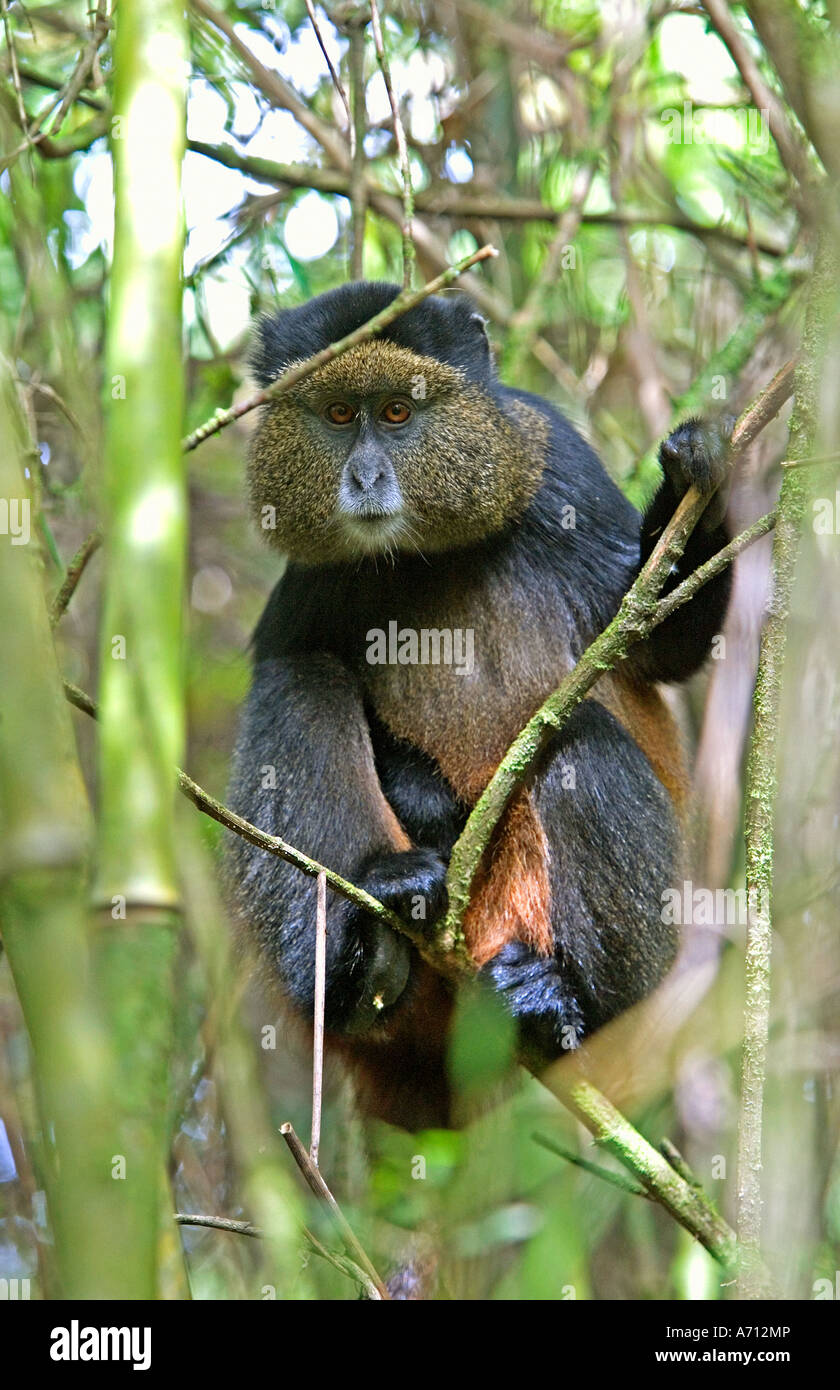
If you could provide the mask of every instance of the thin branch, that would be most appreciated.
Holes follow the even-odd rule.
[[[640,1180],[646,1191],[707,1249],[725,1270],[736,1270],[740,1261],[736,1235],[719,1214],[705,1194],[694,1187],[647,1141],[601,1092],[585,1079],[564,1072],[562,1063],[559,1068],[550,1068],[540,1078],[573,1114],[577,1116],[604,1149],[611,1153]]]
[[[285,860],[310,877],[316,878],[323,873],[331,889],[383,923],[407,935],[421,949],[423,942],[421,933],[415,931],[391,910],[372,896],[343,878],[331,869],[306,855],[280,838],[262,831],[212,797],[179,768],[177,772],[179,790],[202,812],[258,847]]]
[[[584,1158],[580,1155],[553,1139],[536,1132],[531,1137],[537,1144],[590,1174],[599,1178],[625,1192],[649,1198],[650,1194],[644,1187],[621,1174],[613,1171]]]
[[[352,154],[353,124],[348,98],[338,73],[331,60],[318,24],[312,0],[305,0],[306,9],[316,38],[327,65],[334,88],[340,99],[345,111]]]
[[[103,0],[99,0],[98,8],[92,18],[92,26],[90,35],[66,84],[61,102],[49,128],[48,136],[53,139],[58,133],[67,113],[85,87],[92,72],[98,51],[108,34],[111,24]]]
[[[303,1227],[303,1235],[313,1252],[330,1264],[340,1272],[354,1281],[369,1301],[384,1301],[377,1285],[366,1272],[358,1264],[348,1257],[331,1250],[324,1246],[307,1227]]]
[[[258,1239],[262,1239],[262,1231],[248,1221],[197,1214],[187,1214],[176,1212],[173,1217],[177,1225],[215,1229]]]
[[[50,611],[50,623],[54,629],[67,609],[84,571],[90,559],[101,546],[102,538],[99,531],[93,531],[85,540],[68,564],[64,579],[53,601]]]
[[[378,1289],[368,1274],[352,1260],[325,1247],[308,1228],[302,1227],[302,1234],[313,1252],[351,1279],[365,1292],[366,1297],[373,1301],[381,1301],[382,1297]],[[187,1214],[175,1212],[173,1217],[177,1225],[213,1229],[257,1239],[263,1239],[263,1231],[247,1221],[196,1214]]]
[[[320,1143],[323,1087],[324,1023],[326,980],[326,877],[324,873],[319,873],[317,881],[314,1016],[313,1039],[313,1076],[310,1157],[313,1164],[317,1169]]]
[[[403,187],[403,221],[401,230],[403,247],[403,288],[410,289],[413,283],[416,253],[413,241],[412,228],[414,213],[414,197],[407,143],[384,46],[381,24],[377,0],[370,0],[372,29],[377,57],[391,109]]]
[[[39,86],[49,91],[61,92],[64,84],[60,80],[26,65],[18,63],[19,77],[24,81],[34,86]],[[76,102],[98,111],[104,111],[108,105],[100,98],[88,95],[81,91],[75,97]]]
[[[840,462],[840,451],[795,459],[785,459],[780,462],[780,468],[795,468],[812,467],[832,465]]]
[[[702,1190],[702,1184],[681,1153],[669,1139],[665,1138],[660,1141],[660,1151],[669,1163],[685,1180],[691,1186],[698,1190]]]
[[[505,194],[473,192],[467,187],[438,181],[414,194],[415,207],[419,212],[463,221],[540,222],[559,224],[571,208],[557,209],[535,198],[510,196]],[[320,192],[351,196],[351,174],[346,169],[282,163],[240,151],[231,145],[188,140],[188,148],[220,163],[277,186],[312,188]],[[660,212],[625,211],[584,213],[581,218],[582,225],[622,227],[662,227],[690,234],[702,240],[721,241],[741,251],[753,249],[776,259],[788,254],[786,245],[761,238],[746,237],[724,226],[698,223],[676,209],[664,208]],[[369,199],[388,199],[389,192],[367,175],[364,187]]]
[[[0,0],[0,7],[2,11],[3,25],[11,72],[13,89],[17,100],[19,121],[22,129],[26,134],[28,127],[28,118],[23,97],[20,74],[18,67],[17,54],[10,22],[8,9],[7,0]]]
[[[835,94],[839,38],[835,24],[823,22],[799,5],[783,3],[778,0],[746,0],[745,7],[753,28],[777,74],[786,97],[827,170],[836,178],[840,167]]]
[[[385,1286],[349,1224],[319,1170],[314,1164],[291,1124],[287,1122],[280,1126],[280,1132],[314,1195],[326,1205],[346,1246],[354,1259],[366,1273],[373,1283],[382,1299],[389,1300],[390,1296]]]
[[[365,151],[364,144],[367,122],[365,74],[365,22],[357,17],[348,22],[350,75],[353,104],[351,166],[349,191],[351,203],[352,229],[351,276],[352,280],[362,280],[364,268],[364,246],[368,200]]]
[[[668,617],[678,608],[695,596],[699,589],[727,567],[739,554],[773,529],[777,520],[777,509],[773,509],[737,536],[720,551],[699,567],[669,593],[658,601],[656,612],[657,625]]]
[[[277,72],[264,66],[237,32],[234,23],[222,12],[204,0],[191,0],[191,7],[224,36],[233,50],[247,67],[256,85],[274,107],[289,111],[303,128],[320,144],[334,164],[345,169],[348,164],[348,148],[338,132],[330,125],[315,114],[289,83]]]
[[[183,451],[187,452],[247,413],[279,397],[319,368],[350,349],[369,340],[400,316],[440,290],[449,286],[472,266],[498,254],[494,247],[486,245],[477,251],[444,271],[417,291],[404,290],[383,310],[357,329],[307,359],[292,366],[274,382],[235,407],[219,411],[183,441]]]

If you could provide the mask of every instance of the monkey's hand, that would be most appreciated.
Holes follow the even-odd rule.
[[[353,942],[349,973],[354,1000],[350,1006],[346,995],[339,1026],[343,1033],[361,1033],[387,1020],[388,1012],[402,996],[409,979],[412,949],[408,938],[382,924],[356,907],[346,903],[348,940]],[[424,848],[378,855],[367,861],[357,879],[359,886],[410,922],[430,925],[447,909],[446,864],[436,852]]]
[[[705,496],[716,494],[704,513],[701,525],[708,530],[720,524],[726,505],[726,491],[724,487],[729,474],[729,442],[734,424],[734,417],[726,416],[717,421],[708,421],[696,418],[689,419],[678,426],[659,447],[659,460],[678,501],[693,484]]]

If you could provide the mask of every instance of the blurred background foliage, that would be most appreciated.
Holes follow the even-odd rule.
[[[486,317],[503,376],[554,400],[597,446],[610,472],[638,504],[656,479],[649,453],[699,376],[720,408],[739,411],[796,350],[812,249],[807,220],[773,139],[708,13],[688,0],[424,0],[394,0],[385,7],[384,35],[409,144],[419,269],[424,279],[490,240],[501,254],[464,279]],[[237,4],[196,0],[189,10],[191,54],[184,192],[187,229],[183,308],[188,430],[251,389],[246,361],[253,315],[300,302],[347,279],[353,256],[353,199],[365,204],[364,277],[401,280],[400,179],[389,108],[370,33],[354,4],[316,7],[317,29],[352,101],[351,32],[363,65],[362,154],[353,171],[346,115],[303,3]],[[452,1063],[468,1113],[489,1089],[500,1101],[457,1133],[407,1135],[358,1121],[347,1080],[329,1071],[321,1165],[375,1264],[387,1270],[411,1242],[439,1271],[441,1296],[460,1298],[699,1298],[720,1296],[720,1277],[709,1257],[652,1204],[580,1169],[535,1141],[534,1132],[592,1158],[591,1142],[533,1080],[505,1077],[509,1040],[487,1049],[498,1022],[464,1005]],[[47,591],[55,592],[67,561],[97,522],[102,446],[103,357],[112,244],[112,44],[108,5],[3,3],[0,190],[0,294],[5,316],[4,342],[37,449],[30,468]],[[837,1165],[840,952],[837,943],[837,536],[807,543],[797,606],[782,777],[778,986],[766,1131],[768,1256],[787,1296],[804,1297],[840,1267],[840,1172]],[[236,711],[247,689],[249,636],[279,568],[249,525],[242,491],[250,415],[189,454],[190,524],[186,651],[190,774],[223,800]],[[172,1174],[180,1211],[248,1218],[224,1072],[225,1035],[206,987],[225,927],[203,877],[220,828],[184,805],[181,815],[187,924],[180,961]],[[718,921],[695,931],[689,944],[712,1002],[633,1117],[654,1142],[669,1134],[725,1213],[732,1214],[743,925]],[[724,656],[672,701],[695,757],[694,880],[714,887],[741,884],[742,769],[770,549],[765,540],[740,560]],[[6,964],[0,961],[0,1276],[39,1278],[50,1257],[28,1047]],[[229,960],[225,1004],[239,1000],[273,1119],[308,1133],[310,1061],[274,1002],[241,985]],[[256,1299],[263,1285],[255,1241],[217,1231],[183,1228],[193,1296]],[[102,558],[94,556],[58,633],[64,675],[95,696]],[[767,430],[744,459],[729,502],[732,529],[741,529],[773,504],[785,445],[784,418]],[[743,45],[819,170],[745,10],[732,7]],[[332,1299],[356,1297],[352,1281],[310,1254],[298,1291]],[[83,770],[94,786],[94,726],[74,715]],[[799,5],[816,47],[832,21],[825,4]],[[337,1244],[321,1209],[312,1204],[306,1220],[324,1245]]]

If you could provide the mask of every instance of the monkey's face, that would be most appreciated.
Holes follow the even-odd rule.
[[[486,392],[457,369],[389,342],[376,341],[354,348],[315,373],[266,408],[250,453],[249,476],[252,502],[261,528],[275,545],[299,563],[318,564],[407,551],[433,552],[467,545],[499,530],[523,510],[539,483],[544,435],[537,415],[535,432],[525,431]]]

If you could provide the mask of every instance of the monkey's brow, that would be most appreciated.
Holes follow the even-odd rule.
[[[321,403],[341,395],[360,403],[375,403],[390,396],[413,397],[419,384],[417,374],[382,377],[371,377],[361,380],[355,375],[349,375],[344,379],[337,373],[331,373],[326,380],[315,374],[292,389],[290,393],[306,404]],[[424,395],[434,393],[424,385]]]

